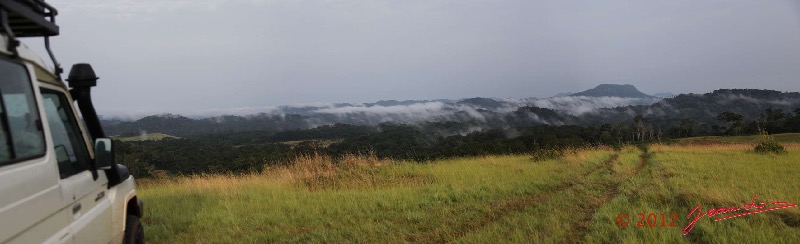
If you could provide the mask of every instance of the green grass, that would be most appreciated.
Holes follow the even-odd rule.
[[[750,143],[754,144],[759,142],[762,139],[760,135],[752,135],[748,136],[713,136],[695,137],[676,139],[681,144],[701,144],[730,143],[736,144],[739,143]],[[783,134],[778,134],[772,135],[777,142],[782,143],[800,143],[800,133],[785,133]]]
[[[124,142],[135,141],[156,141],[161,140],[167,138],[172,138],[176,139],[180,137],[178,137],[166,134],[160,133],[148,133],[150,134],[145,134],[134,136],[118,136],[113,138]]]
[[[752,144],[703,146],[657,145],[644,150],[628,146],[619,151],[601,149],[572,152],[562,158],[535,162],[528,156],[496,156],[447,160],[428,163],[393,163],[372,158],[354,158],[346,163],[335,164],[325,157],[300,158],[293,167],[268,169],[261,173],[241,176],[219,175],[140,181],[140,196],[146,203],[144,222],[147,240],[154,243],[240,243],[295,242],[505,242],[529,243],[550,242],[609,242],[642,243],[665,242],[800,242],[800,208],[789,208],[716,222],[707,217],[698,221],[691,233],[682,236],[681,231],[688,221],[685,217],[695,205],[705,209],[748,203],[756,193],[761,201],[778,200],[800,203],[800,144],[787,145],[787,154],[760,155],[752,152]],[[671,212],[677,214],[676,227],[636,227],[637,213],[664,213],[669,224]],[[614,223],[618,213],[629,213],[632,223],[623,229]]]

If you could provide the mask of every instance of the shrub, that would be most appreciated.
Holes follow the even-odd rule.
[[[773,153],[780,154],[786,152],[785,147],[775,141],[773,136],[764,133],[760,142],[755,146],[754,151],[758,153],[764,154]]]
[[[778,143],[773,140],[768,140],[770,141],[763,141],[758,143],[754,148],[755,152],[763,154],[774,153],[779,154],[784,153],[786,152],[784,146]]]

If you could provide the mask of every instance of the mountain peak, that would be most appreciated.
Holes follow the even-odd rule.
[[[474,98],[463,99],[457,102],[457,104],[465,104],[475,106],[480,108],[489,109],[496,109],[501,107],[504,105],[502,102],[489,98],[476,97]]]
[[[651,96],[641,92],[634,86],[629,84],[601,84],[594,88],[581,92],[570,95],[571,96],[607,97],[620,97],[643,98],[650,98]]]

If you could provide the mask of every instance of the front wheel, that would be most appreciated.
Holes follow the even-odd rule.
[[[140,221],[139,217],[135,215],[127,215],[126,222],[124,237],[123,244],[145,244],[144,235],[144,231]]]

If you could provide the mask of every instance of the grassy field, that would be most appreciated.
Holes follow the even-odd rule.
[[[741,144],[758,143],[762,138],[762,136],[754,135],[747,136],[713,136],[697,137],[683,138],[676,140],[680,144],[704,144],[702,143],[711,144]],[[789,143],[800,142],[800,133],[786,133],[782,134],[777,134],[772,136],[774,140],[780,143]]]
[[[757,202],[777,201],[800,202],[800,143],[785,144],[788,153],[764,155],[753,153],[751,144],[629,146],[617,151],[603,148],[570,152],[564,158],[535,162],[528,156],[496,156],[447,160],[428,163],[391,162],[370,157],[349,157],[337,164],[322,156],[299,158],[291,167],[275,168],[248,175],[216,175],[140,181],[140,196],[146,203],[144,222],[147,240],[154,243],[253,243],[276,242],[608,242],[620,243],[685,242],[771,242],[800,243],[800,207],[787,208],[715,222],[712,217],[700,218],[687,236],[680,233],[691,220],[686,217],[696,205],[704,209],[739,206],[752,201],[754,194],[758,194]],[[621,213],[628,214],[628,225],[623,228],[616,224]],[[655,215],[655,221],[646,221],[651,213]],[[644,227],[636,226],[643,219]]]
[[[149,133],[147,134],[143,134],[135,136],[118,136],[113,138],[124,142],[133,141],[156,141],[161,140],[167,138],[174,138],[176,139],[180,137],[178,137],[166,134],[160,133]]]

